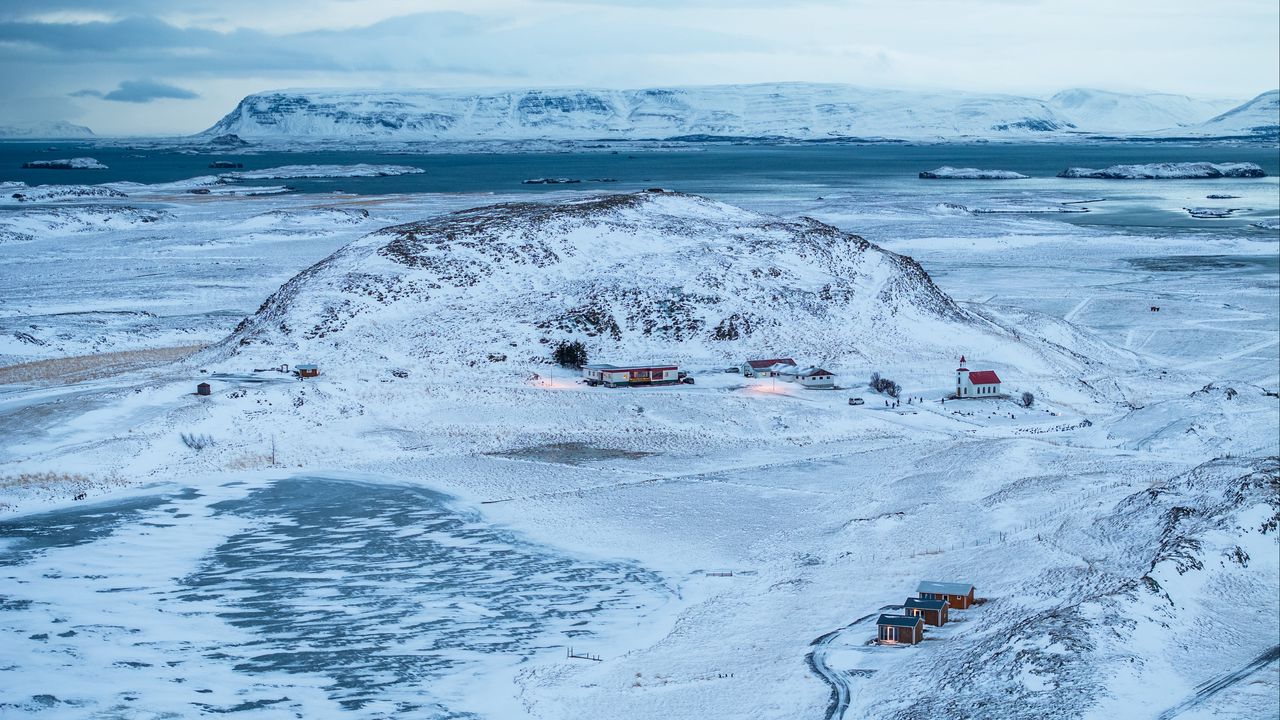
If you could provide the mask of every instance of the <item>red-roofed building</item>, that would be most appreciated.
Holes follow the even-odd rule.
[[[776,376],[782,370],[788,367],[793,370],[797,367],[796,360],[789,358],[775,358],[773,359],[749,360],[741,364],[741,370],[744,377],[767,377]]]
[[[993,398],[1001,396],[1001,381],[996,372],[988,370],[972,371],[966,368],[966,361],[963,354],[960,359],[960,365],[956,371],[956,397],[961,399],[980,398]]]

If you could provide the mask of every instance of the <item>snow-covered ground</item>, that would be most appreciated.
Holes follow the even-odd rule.
[[[215,343],[295,273],[376,229],[506,199],[474,196],[216,196],[154,190],[129,199],[26,205],[3,216],[16,239],[0,244],[5,365],[26,362],[20,379],[0,379],[0,656],[3,715],[202,714],[233,709],[248,717],[399,712],[429,716],[687,718],[914,717],[1263,717],[1277,714],[1277,467],[1280,439],[1277,232],[1266,228],[1188,231],[1069,225],[1050,215],[969,212],[887,193],[829,193],[817,201],[754,196],[750,213],[671,200],[651,231],[628,216],[530,228],[526,245],[469,244],[464,225],[493,223],[493,212],[456,216],[445,232],[412,225],[358,242],[263,308],[262,318],[317,322],[238,334],[252,344],[219,347],[172,366],[123,357],[120,373],[97,376],[67,356]],[[848,302],[874,297],[898,263],[819,259],[787,233],[820,233],[808,216],[915,259],[958,309],[939,320],[903,300],[896,335],[861,337],[859,327],[791,333],[784,348],[694,338],[682,359],[697,384],[631,390],[584,387],[570,373],[532,361],[545,350],[528,328],[569,300],[687,273],[699,281],[680,302],[700,312],[757,270],[760,290],[791,284],[803,289],[855,266]],[[920,579],[971,581],[985,601],[911,649],[873,646],[875,616],[907,598]],[[744,353],[768,350],[831,366],[842,389],[825,392],[723,372]],[[1007,399],[941,403],[954,381],[952,351],[969,349],[970,368],[998,370],[1009,393],[1034,392],[1031,409]],[[341,298],[382,287],[391,269],[429,300],[380,299],[394,315],[342,314]],[[653,271],[611,275],[572,253],[599,252],[613,267],[629,242],[662,241]],[[1060,207],[1075,200],[1035,191],[1004,196],[966,190],[953,205],[989,209]],[[823,316],[797,296],[748,298],[763,317],[794,315],[800,328]],[[551,284],[513,288],[506,310],[467,296],[499,273],[516,283],[566,274]],[[893,408],[865,386],[872,370],[901,383],[905,401]],[[407,237],[398,247],[434,263],[405,271],[372,250]],[[318,361],[322,376],[303,382],[264,368]],[[691,267],[697,246],[720,267],[723,290]],[[633,351],[675,354],[680,345],[660,333]],[[622,337],[644,332],[644,318],[618,317]],[[454,280],[447,293],[426,283],[428,270]],[[451,495],[447,523],[432,491]],[[195,451],[181,436],[214,440]],[[499,352],[504,331],[520,348]],[[545,227],[567,232],[546,246]],[[451,242],[466,252],[433,255]],[[754,247],[731,254],[727,239]]]

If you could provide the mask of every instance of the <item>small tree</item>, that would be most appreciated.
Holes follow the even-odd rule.
[[[901,385],[895,382],[890,381],[890,382],[884,391],[892,398],[897,399],[901,396],[902,389]]]
[[[880,373],[877,371],[871,373],[869,387],[877,391],[877,393],[880,389],[880,385],[881,379]]]
[[[1029,408],[1033,406],[1035,399],[1034,395],[1030,392],[1023,392],[1021,396],[1021,402],[1024,407]]]
[[[555,363],[565,367],[580,368],[588,362],[588,354],[585,344],[578,340],[572,341],[560,341],[553,350],[553,359]]]

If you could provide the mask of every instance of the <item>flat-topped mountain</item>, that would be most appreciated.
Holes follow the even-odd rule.
[[[1047,100],[1012,95],[870,89],[838,84],[777,83],[631,90],[570,89],[481,91],[459,89],[363,90],[286,90],[252,94],[203,135],[233,135],[247,139],[482,140],[558,139],[785,138],[811,140],[842,138],[913,139],[1010,139],[1069,136],[1081,133],[1150,130],[1206,120],[1226,108],[1222,105],[1171,95],[1126,95],[1083,90],[1069,91]]]

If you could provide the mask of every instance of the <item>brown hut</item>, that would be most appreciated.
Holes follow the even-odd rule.
[[[201,396],[207,396],[211,395],[211,385],[206,382],[202,382],[197,385],[197,394]]]
[[[908,598],[904,604],[904,611],[907,615],[921,618],[927,625],[936,626],[943,626],[948,620],[948,612],[950,605],[947,600],[937,600],[917,598]]]
[[[877,621],[878,635],[878,642],[886,644],[917,644],[922,641],[924,630],[924,621],[919,617],[903,615],[881,615]]]
[[[921,599],[932,600],[946,600],[950,604],[950,608],[962,610],[971,607],[974,602],[974,588],[971,584],[950,582],[920,581],[917,590],[918,595]]]

